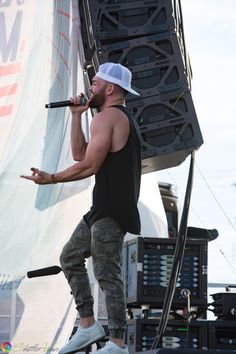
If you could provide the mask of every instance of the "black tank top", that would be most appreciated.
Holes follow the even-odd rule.
[[[125,232],[129,232],[135,234],[140,234],[140,218],[137,205],[140,190],[141,168],[141,142],[139,128],[126,107],[120,106],[111,106],[122,110],[128,117],[130,125],[130,133],[126,145],[121,149],[115,152],[109,152],[101,167],[95,177],[95,185],[93,191],[93,204],[89,212],[83,217],[90,227],[95,221],[105,217],[113,217],[121,226]]]

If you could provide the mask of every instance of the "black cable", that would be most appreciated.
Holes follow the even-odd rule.
[[[163,308],[164,308],[161,319],[159,324],[157,336],[153,344],[153,349],[157,348],[157,347],[164,332],[166,327],[171,307],[172,302],[176,287],[177,280],[178,278],[182,263],[185,245],[186,241],[187,229],[187,218],[189,206],[189,198],[191,193],[188,193],[188,191],[191,192],[191,188],[188,187],[191,185],[192,175],[192,168],[190,166],[190,171],[188,185],[186,195],[185,197],[184,210],[182,217],[179,233],[175,249],[174,257],[172,267],[169,283],[166,292]],[[192,166],[193,160],[192,158],[191,162],[191,166]],[[193,154],[192,157],[193,159]]]
[[[188,78],[189,88],[191,92],[191,87],[192,73],[191,64],[189,58],[187,54],[185,39],[184,29],[183,20],[182,8],[181,4],[181,0],[174,0],[174,15],[176,22],[177,32],[182,40],[182,46],[184,57],[184,64],[186,72],[187,80]]]
[[[191,154],[191,158],[189,174],[187,184],[185,197],[183,209],[179,230],[176,241],[176,245],[174,253],[173,262],[169,282],[166,291],[164,301],[162,315],[159,324],[156,337],[155,338],[151,349],[156,349],[160,343],[163,334],[166,328],[169,316],[178,278],[182,264],[187,236],[187,224],[190,202],[192,188],[194,167],[195,157],[195,150]]]

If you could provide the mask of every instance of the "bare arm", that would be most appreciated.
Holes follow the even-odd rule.
[[[111,148],[112,143],[112,139],[113,127],[108,115],[103,113],[98,113],[93,119],[91,125],[91,138],[86,150],[86,154],[83,160],[74,164],[68,168],[64,170],[53,175],[53,181],[52,179],[52,175],[44,171],[39,171],[41,170],[32,167],[32,176],[27,176],[23,175],[20,177],[33,181],[37,184],[47,184],[61,182],[67,182],[84,179],[96,173],[99,169],[106,157]]]
[[[84,159],[87,147],[88,144],[87,144],[84,133],[82,129],[81,114],[79,113],[72,113],[71,130],[70,137],[71,135],[71,148],[73,159],[76,161],[80,161]]]
[[[78,104],[77,106],[70,106],[71,114],[72,112],[71,131],[71,147],[73,159],[76,161],[80,161],[84,159],[87,147],[88,144],[87,144],[84,133],[82,129],[82,113],[86,111],[88,109],[89,105],[89,100],[86,105],[83,106],[79,105],[80,100],[83,95],[82,93],[81,96],[77,96],[76,98],[70,100],[73,101],[75,105]]]

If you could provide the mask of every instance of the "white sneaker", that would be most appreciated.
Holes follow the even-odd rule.
[[[108,341],[104,347],[95,352],[95,354],[129,354],[129,352],[127,346],[124,347],[126,348],[122,348],[117,345],[112,341]]]
[[[79,327],[77,331],[65,346],[60,349],[59,354],[71,354],[77,352],[82,349],[95,342],[105,337],[105,332],[102,326],[99,322],[95,321],[95,323],[91,326],[87,328],[83,328]]]

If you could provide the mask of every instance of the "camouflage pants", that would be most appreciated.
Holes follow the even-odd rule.
[[[99,220],[94,223],[90,229],[87,225],[84,220],[79,223],[72,235],[70,240],[65,244],[60,257],[61,266],[71,288],[80,317],[88,317],[93,316],[93,299],[91,292],[90,284],[85,263],[85,259],[92,256],[94,274],[99,284],[105,295],[105,299],[108,318],[108,326],[110,334],[113,338],[123,338],[126,322],[126,308],[124,292],[124,286],[121,274],[121,256],[123,248],[124,234],[120,226],[113,218],[107,217]]]

